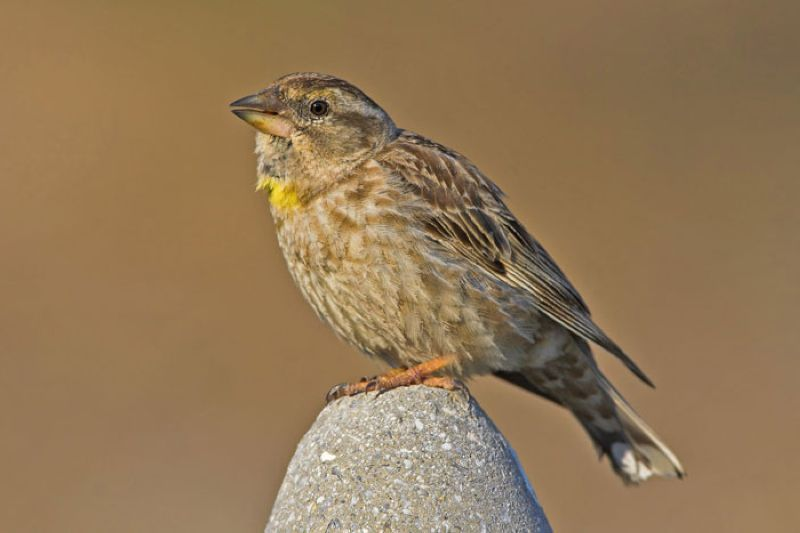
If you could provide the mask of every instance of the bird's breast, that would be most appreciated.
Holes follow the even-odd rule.
[[[416,291],[420,284],[419,261],[416,257],[412,242],[406,235],[409,225],[387,202],[381,202],[379,198],[370,198],[351,190],[333,192],[291,210],[282,209],[273,205],[271,210],[276,223],[278,241],[293,279],[318,316],[331,325],[338,334],[367,353],[380,354],[391,352],[404,342],[400,312],[409,298],[407,291]]]

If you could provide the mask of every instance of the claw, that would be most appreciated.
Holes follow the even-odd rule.
[[[326,395],[325,399],[326,405],[346,395],[347,383],[341,383],[336,385],[335,385],[330,389]]]

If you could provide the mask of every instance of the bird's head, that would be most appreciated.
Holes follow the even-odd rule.
[[[316,73],[296,73],[282,77],[261,92],[232,102],[232,112],[258,130],[257,139],[257,151],[267,165],[272,164],[272,171],[279,174],[301,172],[317,176],[328,175],[339,177],[373,155],[398,134],[397,130],[389,115],[359,89],[345,81],[335,77]]]

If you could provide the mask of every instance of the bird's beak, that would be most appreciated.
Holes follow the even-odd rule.
[[[273,90],[264,92],[242,98],[231,103],[232,111],[235,115],[263,133],[280,137],[290,137],[295,128],[291,121],[278,114],[288,108]]]

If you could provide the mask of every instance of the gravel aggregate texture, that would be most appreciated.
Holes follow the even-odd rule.
[[[547,532],[551,529],[513,450],[492,422],[466,390],[452,391],[416,386],[396,389],[380,394],[372,393],[339,399],[325,407],[297,447],[273,507],[265,532],[304,531],[479,531],[504,531]]]

